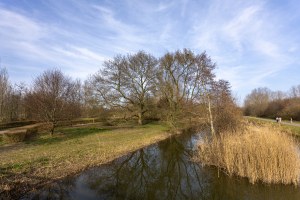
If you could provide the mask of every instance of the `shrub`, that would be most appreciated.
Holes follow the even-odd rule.
[[[38,128],[36,125],[35,127],[29,128],[28,128],[26,132],[26,136],[30,136],[28,135],[38,132]]]
[[[17,129],[19,130],[8,131],[10,132],[5,132],[3,135],[3,140],[7,143],[15,143],[20,142],[24,140],[26,136],[26,131],[28,130],[24,129]]]
[[[230,133],[222,134],[218,137],[212,140],[206,139],[198,146],[197,155],[196,159],[204,164],[216,166],[224,169],[231,175],[235,174],[236,175],[249,178],[250,182],[253,183],[259,180],[266,183],[299,184],[299,165],[300,167],[299,154],[297,151],[297,145],[293,138],[285,133],[279,131],[270,126],[256,126],[248,124],[244,129],[244,130],[237,134]]]
[[[108,130],[105,128],[99,128],[92,126],[87,129],[92,130]]]
[[[115,125],[109,122],[104,122],[100,124],[103,126],[113,126]]]

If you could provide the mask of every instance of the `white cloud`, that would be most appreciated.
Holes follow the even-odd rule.
[[[182,47],[190,48],[199,53],[206,49],[208,54],[218,64],[217,77],[230,80],[235,91],[261,85],[269,84],[268,79],[278,76],[292,66],[295,70],[299,64],[299,33],[300,27],[295,28],[299,19],[299,14],[288,15],[290,10],[284,11],[271,1],[262,1],[258,0],[244,1],[225,0],[197,1],[180,0],[172,1],[151,1],[129,0],[120,2],[106,1],[83,1],[68,0],[64,1],[45,1],[38,8],[35,3],[28,2],[28,7],[17,6],[9,3],[0,3],[0,56],[6,55],[8,59],[4,58],[3,63],[10,58],[9,64],[15,72],[18,66],[15,62],[23,63],[19,70],[31,65],[47,68],[54,66],[64,68],[68,73],[82,77],[94,72],[100,67],[103,60],[108,59],[119,53],[123,54],[145,50],[159,57],[168,50],[172,51]],[[277,9],[270,8],[270,4]],[[288,27],[289,23],[295,27]],[[296,5],[294,1],[291,5]]]
[[[96,60],[101,61],[105,60],[105,57],[100,56],[100,55],[89,50],[85,48],[75,47],[71,47],[74,49],[79,52],[85,57],[91,58]]]
[[[44,27],[43,27],[39,25],[33,20],[14,12],[8,11],[1,8],[0,9],[0,34],[2,35],[2,39],[9,38],[13,40],[34,41],[38,40],[43,37],[47,34],[47,32]]]
[[[160,2],[157,9],[154,11],[163,11],[167,9],[168,9],[174,5],[174,2],[167,4],[163,4],[165,3]]]

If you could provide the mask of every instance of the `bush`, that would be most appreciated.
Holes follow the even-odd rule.
[[[115,125],[109,122],[104,122],[100,124],[103,126],[113,126]]]
[[[28,128],[26,132],[26,136],[29,136],[30,134],[37,133],[38,132],[38,128],[36,125],[35,127],[29,128]]]
[[[19,129],[17,130],[6,132],[3,134],[3,140],[7,143],[16,143],[20,142],[24,140],[26,136],[26,131],[28,130],[24,129]]]
[[[35,125],[30,125],[19,128],[14,129],[4,133],[3,136],[3,141],[7,143],[15,143],[24,141],[25,138],[31,134],[34,133],[38,132],[38,130],[41,125],[42,124],[33,124]]]
[[[299,185],[299,165],[300,167],[299,154],[296,142],[290,136],[275,129],[270,126],[262,126],[258,127],[253,125],[248,125],[243,129],[245,130],[235,134],[231,133],[221,134],[220,137],[210,140],[207,139],[198,146],[197,155],[197,160],[205,164],[216,166],[225,169],[229,175],[236,175],[249,178],[250,182],[253,183],[259,180],[266,183],[278,183]]]
[[[92,126],[87,129],[91,130],[96,130],[97,128],[93,126]]]
[[[87,129],[92,130],[106,130],[106,128],[99,128],[92,126]]]

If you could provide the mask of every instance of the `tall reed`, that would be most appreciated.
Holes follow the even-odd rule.
[[[229,133],[229,132],[221,134],[216,138],[212,140],[205,139],[204,142],[199,145],[196,154],[197,160],[207,165],[213,165],[224,169],[231,175],[237,175],[243,177],[247,177],[251,183],[253,183],[259,180],[266,183],[278,183],[299,185],[299,169],[300,164],[299,157],[299,152],[296,141],[290,136],[275,129],[270,126],[257,126],[249,124],[244,127],[244,129],[237,133]]]

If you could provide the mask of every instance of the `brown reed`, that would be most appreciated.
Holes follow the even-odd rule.
[[[262,125],[256,126],[252,124],[247,124],[243,129],[237,133],[224,133],[212,140],[204,139],[204,142],[199,145],[196,154],[196,159],[206,165],[213,165],[224,169],[231,175],[236,175],[248,178],[251,183],[259,181],[270,184],[271,183],[278,183],[299,185],[299,170],[300,163],[299,156],[299,152],[296,141],[293,137],[270,126],[266,125]]]

